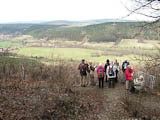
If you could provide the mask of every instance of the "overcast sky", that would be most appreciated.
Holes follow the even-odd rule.
[[[132,5],[128,2],[130,0],[0,0],[0,23],[5,22],[26,21],[33,21],[40,20],[44,21],[59,20],[81,20],[102,19],[111,18],[114,19],[120,19],[128,14],[128,12],[124,6],[128,6]],[[145,18],[135,15],[124,19],[126,19],[141,20]]]

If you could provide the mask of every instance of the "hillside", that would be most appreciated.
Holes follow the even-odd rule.
[[[135,22],[108,22],[106,23],[96,24],[84,26],[74,26],[58,24],[57,25],[45,24],[12,24],[0,25],[0,34],[17,34],[30,35],[34,37],[35,38],[40,39],[53,40],[53,39],[57,40],[64,39],[72,41],[81,41],[86,40],[90,42],[116,42],[121,39],[130,39],[137,38],[141,40],[145,39],[152,40],[158,40],[158,38],[157,29],[152,30],[150,29],[146,29],[146,28],[142,31],[140,33],[141,28],[136,26],[141,26],[145,23]],[[63,21],[62,21],[60,22],[65,22]],[[71,22],[70,22],[68,23],[73,23]]]

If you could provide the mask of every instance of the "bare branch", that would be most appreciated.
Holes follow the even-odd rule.
[[[133,0],[134,2],[134,8],[132,8],[132,9],[125,6],[125,7],[130,13],[125,17],[127,17],[133,14],[138,14],[146,17],[151,18],[154,20],[150,22],[152,23],[159,22],[160,20],[160,0]]]

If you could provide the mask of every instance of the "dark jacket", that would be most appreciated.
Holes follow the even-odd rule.
[[[125,72],[127,68],[127,67],[129,64],[129,62],[125,61],[122,63],[122,71]]]
[[[106,72],[107,68],[110,64],[107,62],[104,67],[104,72]]]

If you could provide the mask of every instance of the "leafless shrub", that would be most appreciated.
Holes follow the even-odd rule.
[[[128,112],[130,113],[131,117],[136,117],[134,118],[138,117],[137,118],[141,116],[141,112],[143,108],[141,96],[139,96],[135,99],[136,98],[132,99],[134,98],[132,97],[126,93],[121,99],[124,105],[124,109]]]
[[[97,119],[97,115],[103,108],[102,104],[103,99],[103,95],[91,90],[86,92],[87,91],[82,91],[78,89],[74,88],[75,81],[77,81],[78,77],[77,66],[73,65],[69,63],[69,64],[63,61],[57,61],[50,65],[45,65],[33,67],[29,66],[29,64],[23,64],[26,68],[26,76],[23,80],[24,74],[21,73],[23,70],[21,66],[17,67],[13,74],[11,71],[11,76],[15,75],[16,77],[14,80],[13,77],[9,77],[7,81],[2,77],[0,86],[0,118],[3,119],[31,120],[46,120],[44,119],[51,120],[68,119],[68,120],[77,118],[77,120],[88,119],[92,120]],[[9,67],[8,70],[13,67]],[[5,81],[5,84],[2,82]]]
[[[121,100],[123,104],[124,109],[129,113],[130,113],[131,117],[133,117],[146,120],[159,119],[160,117],[160,108],[156,106],[159,106],[156,101],[159,100],[159,97],[156,95],[151,94],[154,93],[151,91],[157,90],[157,87],[160,82],[160,75],[158,71],[160,70],[160,58],[159,54],[160,52],[156,53],[158,54],[146,55],[142,55],[142,56],[138,58],[136,56],[135,60],[136,60],[140,63],[135,67],[137,72],[136,75],[136,77],[138,77],[137,75],[138,71],[142,71],[151,75],[157,76],[156,77],[156,81],[155,85],[156,85],[154,89],[153,90],[151,89],[146,92],[140,92],[135,94],[129,95],[131,94],[125,93],[121,98]],[[159,49],[158,50],[159,52]]]

